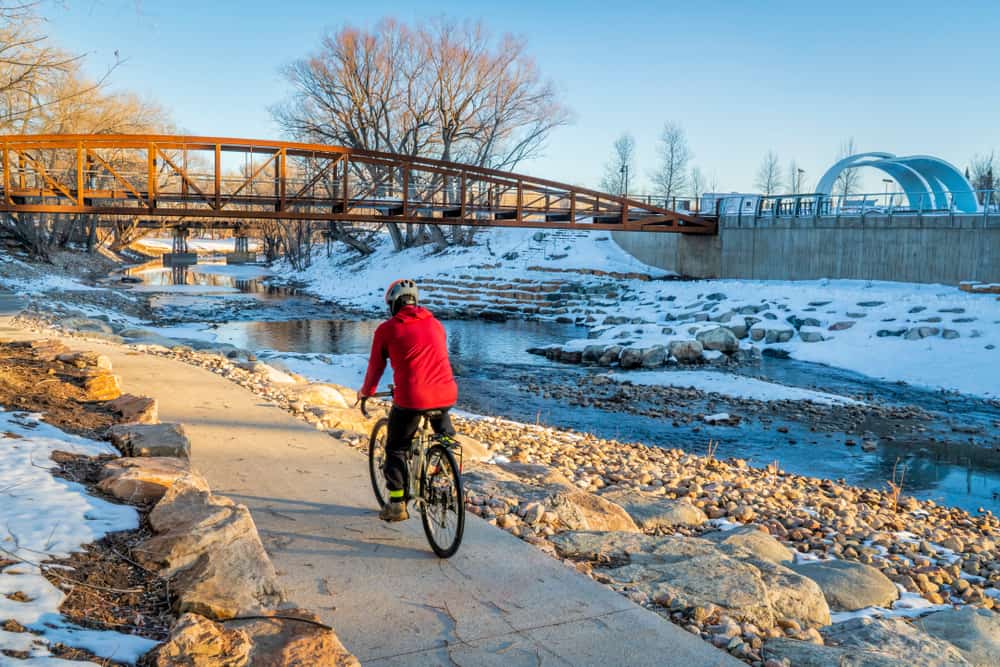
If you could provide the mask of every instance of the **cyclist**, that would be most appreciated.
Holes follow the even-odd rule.
[[[393,370],[394,384],[393,405],[389,414],[386,447],[385,475],[390,501],[382,509],[379,516],[383,521],[401,521],[408,518],[405,500],[406,454],[418,428],[421,414],[432,409],[437,414],[429,421],[436,434],[449,438],[455,434],[448,412],[457,400],[457,389],[449,359],[444,328],[431,312],[418,305],[418,288],[413,280],[403,279],[392,282],[385,294],[385,301],[392,315],[375,330],[366,376],[358,398],[368,397],[376,392],[388,358]]]

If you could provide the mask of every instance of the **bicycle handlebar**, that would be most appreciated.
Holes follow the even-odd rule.
[[[366,403],[369,398],[391,398],[393,395],[393,390],[391,387],[388,391],[382,392],[377,392],[365,397],[359,397],[360,410],[367,419],[370,416],[366,408]]]

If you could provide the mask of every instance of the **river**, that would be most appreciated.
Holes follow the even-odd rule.
[[[528,391],[527,384],[578,384],[599,369],[563,365],[525,352],[529,348],[586,336],[579,327],[543,322],[445,321],[460,390],[459,408],[468,412],[591,432],[603,437],[702,452],[710,439],[719,442],[717,456],[744,458],[759,466],[777,460],[784,469],[796,473],[843,480],[855,485],[883,488],[897,467],[905,463],[904,493],[975,511],[981,507],[1000,513],[1000,439],[996,436],[1000,413],[989,401],[877,380],[843,370],[794,360],[766,358],[737,372],[792,386],[809,388],[893,406],[918,406],[934,416],[919,438],[886,439],[871,453],[843,445],[849,434],[812,429],[810,424],[792,419],[745,420],[738,427],[678,424],[670,420],[573,405]],[[354,317],[292,289],[268,287],[257,268],[208,265],[185,271],[148,268],[133,273],[145,282],[141,289],[154,292],[160,330],[167,335],[225,343],[288,361],[321,359],[320,355],[365,355],[378,320]],[[322,362],[312,366],[316,379],[325,379]],[[707,407],[726,410],[724,400],[715,400]],[[781,425],[788,430],[779,437],[775,429]]]

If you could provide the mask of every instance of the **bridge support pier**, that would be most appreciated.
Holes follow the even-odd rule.
[[[172,231],[173,236],[172,243],[172,252],[163,254],[162,261],[164,267],[171,267],[188,266],[197,264],[197,254],[190,252],[187,240],[189,235],[189,230],[185,227],[174,227]]]
[[[249,238],[239,233],[234,239],[234,251],[226,255],[226,264],[240,264],[255,263],[257,259],[255,252],[251,252],[249,246]]]

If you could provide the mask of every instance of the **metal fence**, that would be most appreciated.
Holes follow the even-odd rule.
[[[698,196],[683,196],[667,197],[648,195],[631,195],[632,199],[652,205],[711,218],[725,217],[754,218],[820,218],[846,216],[886,215],[890,216],[921,215],[1000,215],[1000,190],[979,190],[956,193],[940,189],[931,193],[882,192],[878,193],[826,194],[813,193],[773,195],[712,193]],[[975,197],[975,211],[970,206],[971,194]]]

